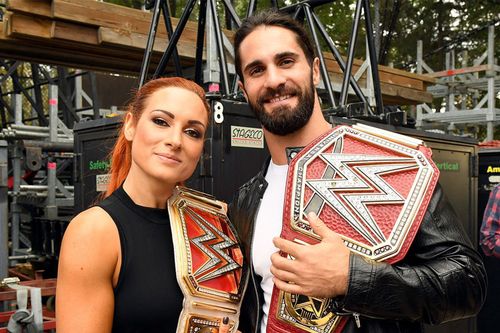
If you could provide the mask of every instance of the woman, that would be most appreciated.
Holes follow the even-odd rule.
[[[103,202],[82,212],[73,219],[65,232],[59,263],[56,305],[57,332],[175,332],[182,305],[183,295],[176,281],[174,254],[166,201],[171,196],[175,186],[189,178],[194,171],[203,149],[204,136],[208,126],[210,111],[202,88],[190,81],[180,78],[162,78],[148,82],[138,91],[130,105],[112,155],[111,180]],[[227,333],[227,324],[219,331]]]

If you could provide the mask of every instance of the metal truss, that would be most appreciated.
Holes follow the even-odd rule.
[[[279,8],[276,1],[271,1],[271,6],[281,11],[289,13],[308,27],[320,58],[322,81],[322,92],[329,108],[324,110],[325,117],[353,117],[396,125],[403,125],[405,117],[402,111],[391,111],[383,106],[379,79],[370,10],[370,2],[366,0],[357,0],[349,43],[347,59],[342,58],[332,39],[314,11],[315,7],[327,4],[335,0],[305,0],[292,5]],[[172,57],[177,76],[182,76],[182,69],[179,63],[176,45],[191,14],[198,2],[198,24],[194,78],[197,83],[208,85],[209,97],[216,98],[239,99],[237,83],[238,79],[231,64],[226,61],[226,55],[234,58],[234,48],[221,31],[219,19],[216,12],[218,0],[188,1],[174,31],[169,18],[169,9],[165,0],[148,1],[154,12],[140,74],[139,86],[147,80],[152,49],[161,14],[163,15],[169,38],[168,44],[158,66],[154,72],[153,78],[165,75],[168,62]],[[323,57],[319,41],[320,37],[325,42],[344,75],[342,84],[332,85]],[[365,25],[367,50],[367,59],[356,73],[352,73],[356,41],[363,21]],[[227,15],[233,26],[239,27],[241,21],[229,0],[222,0]],[[256,10],[257,0],[249,1],[246,16],[250,16]],[[357,82],[365,72],[367,76],[367,87],[363,90]],[[206,48],[205,69],[202,73],[204,39]],[[352,98],[347,99],[349,94],[357,96],[358,101],[353,102]],[[228,74],[233,74],[231,82]]]
[[[425,71],[428,75],[437,78],[437,84],[428,88],[435,98],[446,98],[445,112],[433,109],[427,104],[417,105],[417,112],[416,127],[423,129],[440,125],[452,130],[457,124],[486,124],[488,141],[493,140],[494,126],[500,123],[500,109],[495,106],[498,93],[500,89],[500,66],[496,65],[494,52],[495,42],[494,25],[489,25],[487,49],[481,56],[474,60],[472,66],[468,65],[467,53],[463,52],[461,67],[455,68],[455,51],[446,53],[446,70],[436,72],[425,63],[422,56],[423,50],[421,40],[417,45],[417,73],[421,75]]]

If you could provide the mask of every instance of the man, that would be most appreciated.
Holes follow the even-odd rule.
[[[319,61],[308,37],[301,26],[289,17],[276,12],[266,12],[247,18],[235,35],[235,65],[241,81],[240,86],[251,108],[262,125],[271,156],[270,160],[256,176],[238,190],[230,207],[229,214],[239,233],[251,274],[243,305],[240,329],[243,333],[265,332],[268,318],[273,285],[286,292],[314,297],[335,299],[335,312],[351,316],[343,332],[421,332],[423,323],[436,324],[473,315],[478,312],[486,293],[485,273],[481,260],[462,230],[440,187],[436,189],[419,231],[406,258],[394,265],[366,260],[346,249],[339,235],[329,229],[313,213],[308,216],[309,224],[322,240],[316,245],[304,246],[280,238],[287,166],[286,148],[305,146],[318,136],[332,127],[323,117],[315,87],[319,82]],[[295,255],[295,261],[280,257],[278,250]]]
[[[486,256],[493,256],[500,259],[500,185],[496,185],[490,193],[489,199],[484,214],[480,231],[480,244]]]

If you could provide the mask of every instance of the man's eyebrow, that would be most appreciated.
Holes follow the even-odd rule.
[[[299,56],[297,53],[289,51],[286,51],[278,53],[274,56],[274,60],[276,61],[283,58],[288,57],[293,57],[295,58]],[[248,69],[261,64],[263,62],[262,61],[258,59],[251,62],[245,66],[243,71],[245,72],[249,70]]]
[[[262,64],[262,61],[260,60],[255,60],[251,62],[245,66],[243,72],[247,72],[249,69],[258,65]]]
[[[170,117],[170,118],[175,119],[175,115],[172,113],[166,110],[160,109],[154,109],[153,112],[156,111],[161,112],[165,114]],[[193,125],[200,125],[204,128],[207,126],[200,121],[196,120],[190,120],[189,119],[188,124]]]
[[[288,56],[295,57],[293,58],[300,56],[296,53],[291,51],[284,51],[286,52],[281,52],[275,55],[274,59],[277,60],[286,57],[290,57]]]

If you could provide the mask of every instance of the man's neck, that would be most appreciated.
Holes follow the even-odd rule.
[[[286,147],[300,147],[305,146],[313,140],[330,129],[331,129],[331,125],[325,120],[320,110],[315,110],[312,115],[308,123],[301,129],[291,134],[284,136],[276,135],[269,132],[264,129],[265,139],[271,155],[272,160],[275,164],[280,165],[287,164]]]

